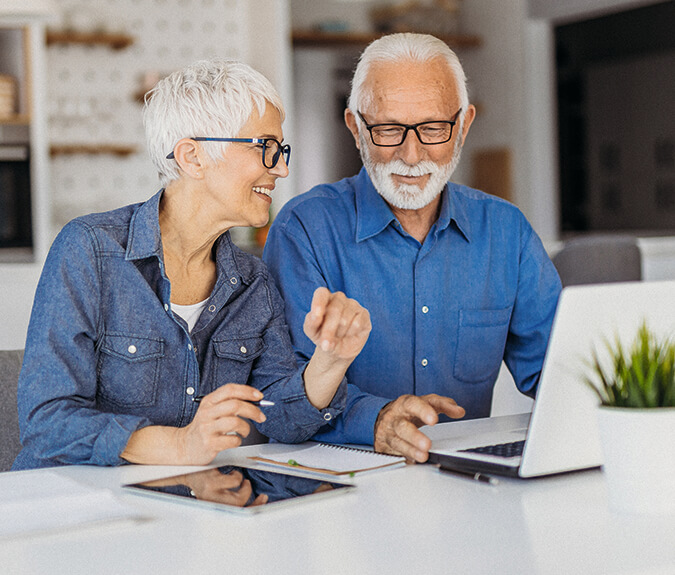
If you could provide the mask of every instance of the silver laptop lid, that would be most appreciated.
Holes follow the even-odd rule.
[[[626,347],[632,343],[642,322],[646,321],[649,328],[659,337],[673,337],[675,333],[675,281],[635,282],[567,287],[561,294],[547,351],[519,474],[522,478],[599,466],[602,460],[596,417],[597,398],[584,383],[584,378],[590,371],[593,349],[606,361],[606,342],[615,343],[617,336]]]

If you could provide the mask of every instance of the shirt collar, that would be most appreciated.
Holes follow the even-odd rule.
[[[357,222],[356,229],[356,243],[360,242],[378,234],[386,228],[395,218],[390,208],[374,187],[365,167],[363,166],[356,179],[355,185],[356,191]]]
[[[363,166],[355,181],[357,214],[356,239],[357,243],[379,234],[391,223],[397,220],[390,208],[375,188],[365,168]],[[442,192],[441,208],[436,227],[439,232],[446,229],[452,221],[468,242],[470,238],[470,222],[464,206],[458,199],[455,193],[456,184],[447,183]]]
[[[130,260],[134,260],[157,256],[161,261],[162,257],[162,247],[159,223],[159,204],[164,190],[162,189],[147,201],[140,205],[132,216],[129,226],[129,236],[127,246],[125,259]]]
[[[145,203],[141,204],[131,218],[129,237],[125,256],[127,260],[134,260],[147,258],[155,256],[163,262],[163,253],[159,223],[159,206],[164,189],[162,189]],[[219,278],[225,277],[232,290],[240,280],[246,283],[250,283],[250,278],[243,273],[243,267],[236,254],[228,231],[219,237],[215,243],[215,252]]]
[[[464,204],[461,200],[461,196],[457,193],[459,186],[449,181],[443,191],[441,211],[438,222],[438,229],[443,230],[453,223],[467,241],[471,242],[471,229],[470,220]]]

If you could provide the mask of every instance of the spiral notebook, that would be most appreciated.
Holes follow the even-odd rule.
[[[250,457],[250,459],[266,464],[299,470],[299,471],[331,475],[336,476],[347,475],[387,468],[399,467],[405,464],[405,458],[401,457],[378,453],[373,451],[344,446],[321,443],[299,445],[286,451]]]

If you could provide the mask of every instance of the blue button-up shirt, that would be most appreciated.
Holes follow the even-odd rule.
[[[344,407],[347,383],[343,382],[329,407],[319,411],[310,404],[305,393],[302,371],[297,365],[284,316],[283,303],[262,261],[236,248],[226,232],[216,242],[217,281],[209,299],[191,334],[184,320],[171,312],[170,300],[171,285],[165,273],[158,216],[161,191],[145,203],[79,218],[65,226],[50,249],[36,292],[18,390],[18,406],[23,448],[14,464],[14,470],[64,464],[116,465],[125,462],[119,457],[133,432],[150,424],[183,427],[193,420],[199,404],[191,400],[229,382],[253,385],[277,405],[265,408],[267,422],[255,425],[263,435],[285,442],[306,440]]]
[[[344,414],[323,428],[317,438],[334,442],[373,443],[373,426],[380,410],[388,401],[401,395],[436,393],[453,398],[466,409],[466,418],[489,417],[493,388],[503,359],[522,393],[534,395],[560,290],[559,278],[539,239],[521,212],[512,204],[468,187],[449,183],[443,191],[439,217],[422,244],[405,232],[388,206],[375,189],[364,168],[359,175],[333,184],[319,186],[287,203],[272,224],[263,255],[284,297],[293,344],[299,357],[305,359],[313,348],[301,329],[311,295],[317,286],[342,291],[369,310],[373,328],[366,346],[348,370],[349,392]]]

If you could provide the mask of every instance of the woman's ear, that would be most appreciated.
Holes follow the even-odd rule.
[[[196,141],[188,138],[183,138],[177,142],[173,150],[175,159],[180,169],[188,176],[195,179],[202,179],[205,165],[204,159],[202,154],[202,150]]]

